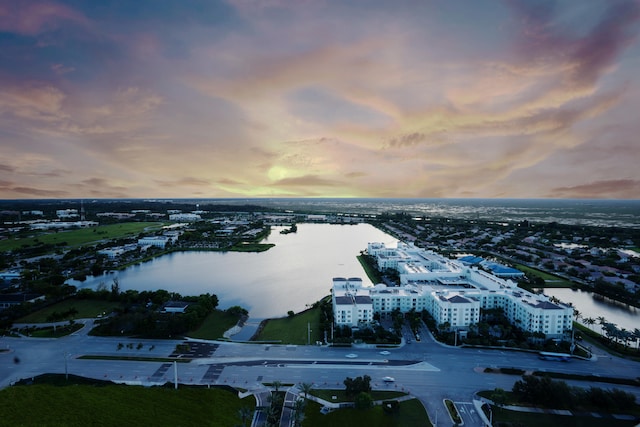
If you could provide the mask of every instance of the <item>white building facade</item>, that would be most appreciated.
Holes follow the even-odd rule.
[[[370,323],[373,319],[373,308],[372,299],[368,289],[362,286],[362,278],[333,278],[332,301],[335,326],[347,326],[356,327],[361,323]]]
[[[360,321],[366,321],[364,317],[358,315],[355,299],[351,304],[345,299],[335,299],[347,291],[350,295],[369,296],[374,313],[387,314],[398,308],[403,313],[414,309],[419,312],[426,309],[439,325],[446,325],[449,329],[464,330],[479,322],[481,309],[501,308],[511,324],[525,331],[544,333],[548,338],[561,337],[573,327],[573,306],[551,302],[547,296],[534,294],[518,287],[514,282],[502,279],[486,272],[411,245],[399,243],[397,248],[387,248],[382,243],[370,243],[366,252],[375,257],[380,269],[393,268],[400,274],[401,285],[397,287],[388,287],[382,283],[374,286],[363,286],[360,279],[334,279],[333,293],[334,297],[334,315],[338,324],[349,324],[354,326]]]

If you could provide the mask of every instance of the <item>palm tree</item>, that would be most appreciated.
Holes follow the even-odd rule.
[[[276,380],[272,382],[272,386],[273,386],[275,392],[277,393],[282,385],[282,382],[280,381]]]
[[[592,327],[595,323],[596,321],[597,320],[592,317],[588,317],[583,319],[586,325],[587,324],[591,330],[593,330]]]
[[[596,318],[601,327],[601,334],[604,334],[604,326],[606,325],[607,321],[604,316],[600,316]]]
[[[640,329],[637,328],[636,327],[632,333],[633,335],[633,339],[637,340],[636,341],[637,347],[637,351],[640,351]]]
[[[308,399],[308,395],[311,390],[313,386],[313,384],[312,383],[308,383],[302,382],[299,387],[300,389],[304,394],[305,399]]]
[[[240,416],[242,423],[242,427],[246,426],[246,421],[250,419],[253,414],[253,412],[250,407],[242,406],[238,412],[239,417]]]
[[[581,317],[582,319],[582,314],[579,310],[574,308],[574,313],[573,313],[576,320],[577,323]]]
[[[306,407],[306,401],[302,399],[296,399],[294,403],[293,412],[293,419],[294,423],[292,424],[296,427],[300,425],[304,417],[304,411]]]

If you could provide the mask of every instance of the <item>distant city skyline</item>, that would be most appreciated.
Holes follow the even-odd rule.
[[[443,0],[407,1],[243,0],[29,1],[0,0],[0,199],[97,198],[409,197],[414,198],[640,198],[640,119],[640,41],[640,2],[636,0],[451,2]]]

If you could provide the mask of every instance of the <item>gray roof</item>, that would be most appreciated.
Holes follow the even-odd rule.
[[[349,305],[353,304],[353,302],[351,298],[347,296],[337,296],[336,298],[335,296],[335,301],[336,305]]]
[[[372,304],[372,300],[370,296],[362,295],[360,295],[355,297],[355,300],[357,304]]]
[[[448,299],[449,302],[454,303],[467,303],[471,302],[467,299],[459,295],[456,295]]]
[[[542,301],[535,305],[536,308],[549,309],[562,309],[562,308],[550,302],[544,301]]]

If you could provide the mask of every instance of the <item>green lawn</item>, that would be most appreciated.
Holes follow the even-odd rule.
[[[75,323],[77,324],[69,325],[59,326],[55,328],[51,326],[52,327],[39,328],[29,333],[29,336],[37,338],[59,338],[71,334],[81,329],[85,326],[80,323]]]
[[[119,303],[101,300],[95,300],[70,298],[60,302],[37,311],[17,320],[16,323],[41,323],[48,322],[47,318],[54,312],[62,313],[74,308],[79,312],[74,316],[76,319],[83,318],[94,318],[104,313],[109,314]]]
[[[525,274],[537,276],[541,278],[545,281],[545,287],[571,287],[573,286],[571,282],[563,278],[543,271],[526,266],[521,264],[515,264],[515,268],[524,272]]]
[[[359,410],[350,408],[337,410],[325,415],[320,413],[321,405],[314,402],[309,402],[305,411],[305,418],[302,423],[303,427],[329,426],[335,427],[420,427],[431,426],[426,411],[420,401],[416,399],[411,400],[400,403],[400,411],[396,414],[385,414],[381,406],[375,406],[367,410]]]
[[[280,341],[284,344],[292,344],[303,345],[307,344],[308,338],[308,326],[310,323],[311,333],[311,344],[324,339],[324,334],[319,330],[320,308],[313,308],[297,314],[292,318],[288,317],[268,320],[265,326],[255,341]]]
[[[312,389],[310,394],[329,402],[353,402],[353,398],[347,396],[345,390],[339,389]],[[381,400],[394,399],[406,395],[407,393],[397,391],[377,390],[373,390],[370,394],[374,401]],[[331,398],[336,395],[336,399]],[[375,382],[373,378],[371,382]]]
[[[172,388],[113,385],[102,386],[78,384],[66,386],[58,386],[46,384],[8,387],[0,391],[0,413],[2,413],[1,425],[20,426],[123,426],[127,425],[182,426],[231,426],[240,425],[239,411],[241,407],[255,408],[255,399],[251,396],[240,400],[235,393],[220,388],[194,388],[182,387],[177,390]]]
[[[512,425],[522,427],[536,427],[540,426],[551,427],[600,427],[604,426],[611,427],[629,427],[637,425],[637,421],[621,420],[611,417],[602,418],[598,417],[572,415],[572,416],[511,411],[493,406],[493,422],[495,426],[498,423],[512,423],[507,425]]]
[[[376,267],[369,264],[365,256],[360,254],[357,258],[371,282],[375,284],[382,283],[382,276]]]
[[[201,326],[197,329],[193,331],[189,331],[186,335],[191,338],[208,339],[217,339],[223,337],[224,332],[236,325],[239,319],[238,315],[231,314],[220,310],[216,310],[210,314],[209,314]]]
[[[62,231],[54,231],[41,233],[34,237],[23,238],[15,240],[8,239],[0,241],[0,252],[11,250],[25,246],[33,246],[40,243],[51,244],[56,245],[64,242],[66,247],[75,247],[107,239],[107,240],[121,238],[128,236],[136,236],[148,229],[160,229],[163,223],[157,222],[131,222],[106,225],[96,227]]]

